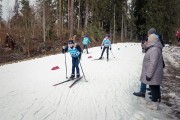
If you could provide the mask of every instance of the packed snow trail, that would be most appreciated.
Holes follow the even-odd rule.
[[[139,90],[139,86],[140,84],[139,79],[141,71],[143,56],[145,55],[141,52],[141,48],[140,44],[134,43],[122,43],[112,45],[112,51],[115,59],[109,51],[109,61],[106,60],[106,51],[104,54],[104,59],[93,61],[91,60],[100,57],[101,51],[100,47],[97,47],[89,49],[90,54],[83,54],[81,62],[86,78],[88,82],[82,79],[70,89],[69,86],[73,81],[54,87],[54,84],[64,81],[66,78],[66,72],[64,62],[64,55],[62,54],[54,55],[38,59],[0,66],[0,120],[170,120],[165,116],[166,112],[164,106],[162,110],[156,111],[149,110],[146,106],[146,101],[142,98],[135,97],[132,93]],[[67,59],[68,77],[71,73],[71,57],[67,52]],[[50,70],[54,66],[59,66],[59,69],[55,70]],[[87,57],[92,56],[92,58]]]

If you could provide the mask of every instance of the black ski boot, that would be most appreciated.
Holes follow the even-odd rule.
[[[78,74],[77,73],[76,78],[79,78],[81,76]]]
[[[102,57],[98,58],[101,59],[102,59]]]
[[[135,92],[132,94],[138,97],[142,97],[145,98],[145,93],[139,92]]]
[[[70,79],[74,79],[75,77],[75,75],[73,73],[70,77]]]

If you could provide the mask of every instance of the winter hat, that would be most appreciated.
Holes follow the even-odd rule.
[[[106,34],[106,37],[110,37],[110,35],[108,34]]]
[[[152,34],[156,34],[156,29],[154,28],[150,28],[152,29],[149,29],[148,33],[149,35]]]
[[[74,44],[74,41],[73,40],[69,40],[68,43],[69,44]]]
[[[158,40],[158,36],[155,34],[151,34],[150,36],[149,34],[148,41],[148,42],[152,43],[154,41]]]
[[[88,37],[87,33],[84,37]]]

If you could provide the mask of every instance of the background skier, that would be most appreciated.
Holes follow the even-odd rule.
[[[87,51],[87,55],[88,53],[88,44],[91,43],[89,37],[88,39],[88,35],[85,35],[82,41],[83,46],[83,50],[86,49]]]
[[[106,34],[105,38],[103,40],[101,46],[101,50],[103,45],[104,46],[102,51],[101,56],[99,59],[102,59],[103,54],[106,48],[107,50],[107,60],[109,60],[109,47],[111,51],[111,42],[109,38],[110,38],[110,35],[108,34]]]

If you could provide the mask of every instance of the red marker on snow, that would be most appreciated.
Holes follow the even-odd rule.
[[[51,69],[51,70],[55,70],[59,69],[59,66],[56,66]]]
[[[92,56],[88,56],[88,58],[92,58]]]

